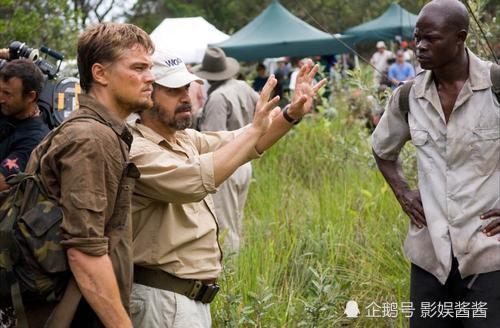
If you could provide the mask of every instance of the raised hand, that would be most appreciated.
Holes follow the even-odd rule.
[[[314,98],[319,90],[327,83],[327,79],[323,79],[316,84],[312,85],[313,80],[319,69],[319,65],[317,64],[313,66],[312,60],[309,59],[302,67],[297,75],[296,86],[288,113],[293,119],[299,119],[308,113],[311,112]]]
[[[256,105],[254,117],[253,121],[252,126],[256,129],[262,134],[266,132],[270,125],[272,120],[272,116],[273,109],[275,109],[281,97],[277,96],[270,100],[271,95],[273,90],[277,83],[277,81],[273,74],[268,79],[262,90],[258,101]]]

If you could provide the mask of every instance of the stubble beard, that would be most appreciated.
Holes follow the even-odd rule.
[[[190,127],[192,122],[192,117],[190,116],[184,119],[177,119],[175,115],[181,112],[188,108],[191,109],[191,105],[184,104],[177,107],[174,112],[173,116],[168,116],[166,110],[161,110],[161,106],[156,105],[151,109],[158,117],[161,122],[166,126],[172,129],[179,130],[183,130]]]
[[[136,100],[132,102],[124,99],[120,97],[118,101],[123,109],[130,113],[135,113],[137,112],[151,109],[153,106],[153,102],[151,98],[143,100],[136,99]]]
[[[14,116],[23,112],[23,108],[18,108],[8,107],[0,105],[0,110],[3,116],[9,117]]]
[[[174,119],[175,123],[175,129],[178,130],[183,130],[190,127],[192,122],[192,120],[190,116],[189,118],[185,119]]]

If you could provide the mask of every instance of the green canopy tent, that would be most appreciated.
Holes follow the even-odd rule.
[[[373,20],[348,29],[344,32],[346,36],[351,36],[356,39],[355,43],[383,40],[393,40],[397,36],[402,36],[402,39],[408,40],[412,40],[417,17],[417,16],[409,12],[397,4],[396,3],[392,3],[384,14]]]
[[[336,53],[344,53],[350,51],[339,40],[331,35],[319,30],[296,17],[280,4],[278,1],[274,0],[265,10],[252,21],[238,31],[227,40],[220,43],[209,45],[219,47],[223,49],[227,55],[243,61],[257,60],[264,58],[286,56],[301,57],[317,55],[330,55]],[[351,46],[354,38],[346,37],[338,37]]]

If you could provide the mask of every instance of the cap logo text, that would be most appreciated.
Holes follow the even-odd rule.
[[[179,65],[183,62],[182,59],[178,58],[174,58],[176,59],[169,59],[165,60],[165,62],[166,66],[170,67],[174,66],[178,66]]]

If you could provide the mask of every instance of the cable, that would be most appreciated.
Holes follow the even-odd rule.
[[[498,59],[483,29],[482,28],[482,27],[471,8],[467,0],[463,0],[463,1],[467,8],[469,12],[473,18],[479,28],[482,35],[496,63],[498,64]]]
[[[375,66],[370,63],[370,61],[365,58],[354,49],[334,34],[330,33],[328,29],[327,29],[320,23],[316,20],[314,16],[312,16],[299,0],[296,0],[296,4],[298,4],[313,21],[324,31],[325,31],[338,41],[348,49],[360,58],[371,67],[380,74],[383,75],[384,73],[379,71]]]

